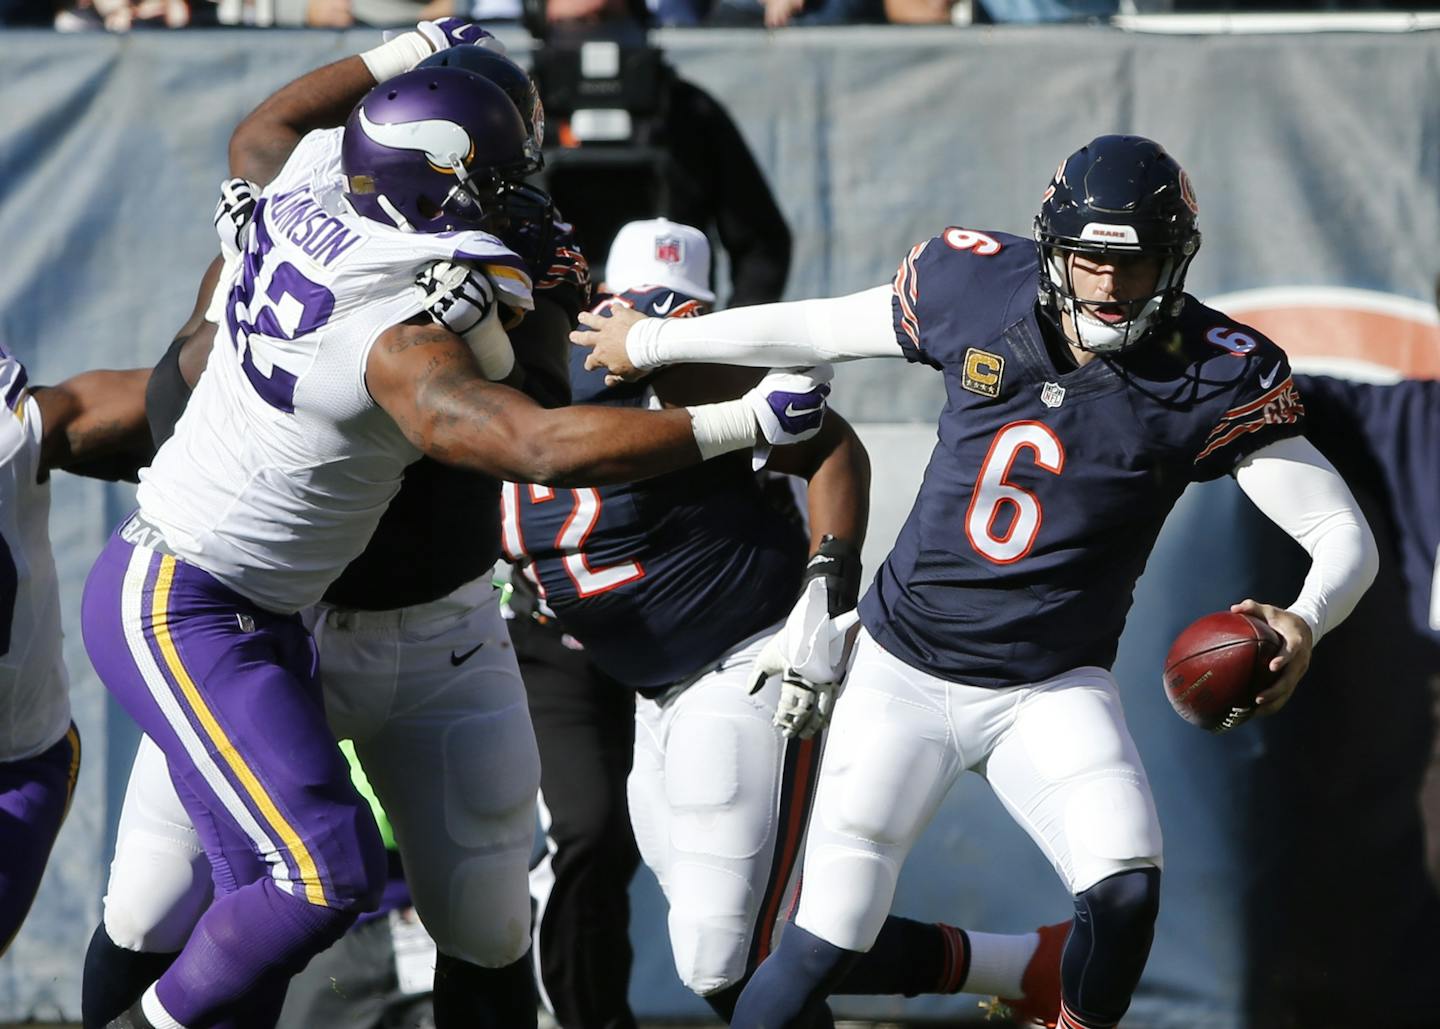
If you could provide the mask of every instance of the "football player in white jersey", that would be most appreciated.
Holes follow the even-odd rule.
[[[438,947],[434,1002],[437,1026],[468,1026],[489,1020],[518,1025],[536,1009],[524,945],[510,925],[528,919],[528,901],[518,884],[526,877],[533,838],[532,804],[539,772],[525,698],[488,576],[499,552],[499,481],[424,459],[406,468],[402,486],[365,549],[306,617],[316,638],[327,719],[338,738],[351,738],[395,824],[410,893]],[[167,968],[210,901],[210,866],[154,744],[146,738],[137,754],[123,808],[104,909],[86,957],[82,1009],[86,1026],[102,1026],[127,1008]],[[535,311],[513,330],[517,372],[524,373],[524,390],[549,405],[568,401],[569,326],[588,295],[588,269],[553,213],[541,202],[533,219],[504,227],[535,278]],[[264,183],[274,178],[291,147],[345,95],[357,100],[376,83],[362,58],[354,57],[308,73],[272,95],[236,129],[231,149],[234,168]],[[157,444],[172,435],[208,355],[216,325],[203,319],[215,282],[203,282],[195,311],[154,373],[146,405]],[[481,46],[466,45],[435,55],[497,81],[515,100],[536,153],[543,123],[529,78],[514,62]],[[256,187],[238,178],[224,185],[216,220],[228,250],[254,214]],[[453,319],[461,313],[444,290],[434,290],[432,306]]]
[[[592,408],[544,409],[518,392],[488,381],[470,343],[424,318],[413,279],[436,259],[480,263],[491,275],[479,305],[526,309],[533,303],[524,264],[486,229],[499,227],[517,179],[532,167],[522,118],[501,89],[468,72],[439,67],[394,75],[356,104],[344,128],[307,134],[259,198],[238,271],[225,286],[223,320],[207,368],[172,437],[141,476],[138,512],[118,531],[90,574],[84,608],[86,645],[102,679],[161,750],[212,866],[216,896],[176,961],[116,1025],[201,1026],[232,1017],[263,1022],[279,984],[375,903],[385,873],[378,837],[325,721],[310,637],[298,617],[362,550],[399,485],[402,470],[422,454],[494,476],[562,484],[644,477],[757,442],[788,443],[818,431],[827,387],[810,374],[773,374],[741,400],[673,412],[623,412]],[[529,925],[519,919],[510,927],[523,953]]]
[[[84,372],[53,387],[30,386],[24,365],[0,345],[0,598],[0,956],[7,950],[31,906],[53,844],[68,809],[80,763],[80,738],[70,715],[68,678],[63,662],[60,599],[48,528],[51,470],[67,469],[106,478],[130,478],[150,452],[144,420],[144,392],[149,370]]]
[[[573,341],[597,346],[589,360],[623,376],[677,361],[790,362],[871,357],[905,358],[945,372],[948,396],[934,452],[911,515],[859,609],[862,629],[823,756],[796,919],[742,995],[733,1024],[751,1029],[800,1025],[876,940],[910,849],[961,772],[976,770],[1045,853],[1074,898],[1075,916],[1062,961],[1061,1029],[1109,1029],[1124,1015],[1148,956],[1158,906],[1162,845],[1154,801],[1110,672],[1136,579],[1166,516],[1188,483],[1232,473],[1247,497],[1309,552],[1312,563],[1301,592],[1288,607],[1245,600],[1231,609],[1265,620],[1285,642],[1270,668],[1276,679],[1255,697],[1262,714],[1278,711],[1291,696],[1321,635],[1347,616],[1376,573],[1375,542],[1345,483],[1300,433],[1303,414],[1284,354],[1266,338],[1183,293],[1185,273],[1200,244],[1195,194],[1184,171],[1156,142],[1135,136],[1101,136],[1063,161],[1044,194],[1033,240],[954,226],[912,248],[891,284],[841,298],[755,307],[687,320],[584,317]],[[784,660],[822,691],[833,691],[841,668],[788,640]]]

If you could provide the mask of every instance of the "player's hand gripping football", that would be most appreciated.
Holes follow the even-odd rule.
[[[606,384],[613,385],[621,381],[636,381],[653,369],[640,369],[633,364],[626,349],[626,339],[630,329],[646,317],[634,309],[618,308],[601,315],[582,311],[579,316],[580,328],[571,333],[571,342],[591,348],[585,364],[587,370],[602,368],[607,370]]]
[[[752,694],[760,690],[771,675],[781,675],[781,691],[773,722],[786,738],[806,739],[823,730],[829,721],[854,639],[858,616],[855,606],[858,595],[860,568],[859,551],[853,544],[825,535],[818,552],[810,559],[802,594],[781,630],[766,643],[751,668]]]
[[[1278,673],[1278,678],[1255,698],[1257,706],[1256,715],[1265,716],[1276,714],[1289,700],[1310,664],[1313,646],[1313,633],[1308,623],[1301,617],[1285,609],[1247,599],[1230,607],[1231,612],[1249,615],[1264,621],[1279,634],[1283,642],[1283,649],[1269,664],[1270,671]]]

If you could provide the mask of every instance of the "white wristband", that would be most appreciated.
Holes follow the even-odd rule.
[[[749,403],[741,399],[686,408],[692,419],[692,432],[704,461],[732,451],[751,448],[755,443],[757,432],[757,420]]]
[[[419,63],[434,52],[425,37],[416,31],[409,31],[359,55],[377,84],[414,69]]]

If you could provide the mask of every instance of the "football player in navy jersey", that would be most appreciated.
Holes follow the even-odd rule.
[[[961,771],[981,773],[1074,895],[1076,916],[1062,959],[1062,1027],[1114,1026],[1125,1012],[1148,955],[1158,903],[1162,848],[1159,824],[1145,772],[1124,721],[1111,666],[1137,578],[1171,507],[1190,482],[1231,474],[1255,504],[1308,551],[1312,561],[1304,586],[1288,606],[1246,599],[1231,608],[1265,619],[1284,640],[1275,682],[1255,698],[1266,715],[1284,707],[1309,663],[1313,644],[1348,614],[1374,576],[1377,558],[1369,528],[1340,476],[1301,434],[1303,412],[1284,353],[1264,336],[1183,293],[1185,274],[1200,245],[1195,194],[1184,171],[1157,143],[1135,136],[1100,136],[1062,162],[1044,194],[1033,241],[1000,232],[950,228],[910,250],[891,284],[845,297],[743,309],[686,321],[648,320],[624,311],[607,320],[584,316],[574,341],[596,347],[588,362],[627,379],[659,365],[698,360],[764,365],[897,356],[944,372],[948,394],[935,449],[909,519],[859,608],[862,630],[832,725],[814,807],[799,912],[738,1003],[734,1025],[797,1026],[877,938],[904,858]]]
[[[859,585],[859,549],[867,511],[868,461],[852,430],[832,411],[819,437],[771,456],[770,467],[809,479],[810,545],[795,518],[766,499],[748,461],[720,459],[694,469],[625,485],[567,491],[508,483],[504,493],[505,546],[522,582],[531,583],[546,616],[557,620],[595,669],[578,689],[613,692],[634,709],[633,766],[629,773],[629,813],[642,855],[665,889],[674,959],[683,982],[728,1020],[745,981],[769,950],[801,845],[833,680],[821,674],[782,677],[773,656],[804,645],[808,609],[827,616],[853,608]],[[621,871],[623,852],[585,836],[592,813],[580,810],[570,794],[607,792],[569,780],[624,774],[603,734],[619,734],[603,697],[584,705],[574,698],[536,723],[545,769],[542,797],[549,843],[537,931],[542,945],[553,924],[567,925],[555,907],[592,905],[603,884],[582,879],[586,862]],[[1057,928],[1010,938],[890,917],[882,930],[885,945],[837,986],[840,992],[910,994],[1022,988],[1022,977],[1044,939],[1063,939]],[[631,309],[671,319],[695,317],[711,305],[707,238],[697,228],[656,219],[623,226],[610,250],[600,316]],[[586,351],[574,348],[571,372],[576,401],[638,408],[732,395],[754,381],[754,371],[718,366],[668,368],[639,382],[606,385],[603,373],[584,369]],[[586,950],[600,929],[575,927],[544,964],[583,966],[606,959]],[[1037,1004],[1058,1008],[1058,985],[1031,983]],[[543,704],[556,707],[555,685],[546,677]],[[796,594],[806,595],[799,619],[789,617]],[[572,725],[582,710],[604,724]],[[628,869],[610,887],[623,891]]]

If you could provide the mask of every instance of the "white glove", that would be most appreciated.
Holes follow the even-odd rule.
[[[505,46],[497,37],[479,25],[464,18],[455,16],[434,20],[420,21],[414,30],[425,38],[435,52],[462,45],[477,45],[503,55],[507,54]]]
[[[768,641],[752,666],[752,694],[760,689],[770,675],[782,674],[781,693],[773,723],[787,737],[808,738],[826,726],[847,664],[859,616],[856,608],[861,570],[859,548],[853,543],[826,535],[808,564],[802,594],[779,632]]]
[[[234,177],[222,182],[213,220],[220,243],[222,256],[228,261],[244,251],[250,225],[256,209],[256,199],[261,190],[258,185],[242,177]]]
[[[812,368],[770,372],[744,396],[756,415],[760,431],[770,445],[782,445],[800,442],[815,436],[822,424],[833,371],[829,364],[821,364]]]
[[[515,364],[513,349],[501,321],[493,285],[483,269],[459,262],[435,261],[417,274],[416,285],[424,308],[434,321],[465,339],[487,380],[498,381],[509,375]]]
[[[786,738],[808,739],[827,726],[842,679],[854,628],[859,622],[858,610],[853,609],[833,619],[826,615],[823,600],[824,587],[818,580],[812,580],[782,629],[765,644],[751,668],[754,693],[762,687],[770,675],[782,675],[781,690],[773,722]]]

